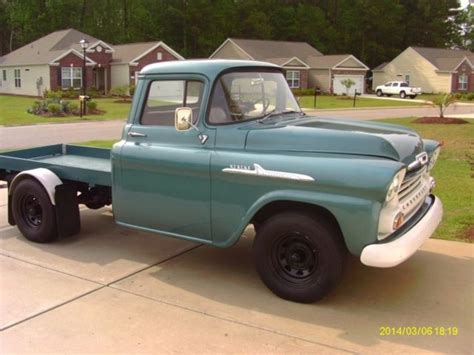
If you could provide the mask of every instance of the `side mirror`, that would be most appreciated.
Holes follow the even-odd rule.
[[[192,121],[192,109],[188,107],[180,107],[175,110],[175,127],[177,131],[184,131],[189,129],[193,126]]]

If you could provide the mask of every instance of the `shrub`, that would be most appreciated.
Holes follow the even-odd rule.
[[[136,89],[135,85],[131,85],[129,88],[129,94],[132,98],[134,96],[135,90]]]
[[[60,101],[62,97],[62,93],[59,91],[46,91],[45,96],[45,98],[50,100],[54,102],[58,102]]]
[[[86,105],[88,114],[89,113],[92,113],[96,111],[98,105],[96,101],[94,101],[90,100],[92,101],[87,101]]]
[[[47,111],[51,113],[54,116],[59,114],[61,110],[61,106],[59,104],[55,103],[49,103],[47,106]]]
[[[454,97],[458,100],[462,99],[464,96],[464,95],[465,94],[458,92],[454,94]]]
[[[70,113],[74,114],[78,113],[79,108],[79,104],[75,102],[69,102],[69,107]]]
[[[470,93],[466,95],[466,99],[470,101],[474,101],[474,93]]]
[[[110,94],[113,96],[117,96],[121,98],[124,102],[126,101],[129,95],[128,94],[129,90],[129,86],[125,85],[121,86],[117,86],[111,89]]]
[[[434,96],[431,101],[432,101],[432,105],[438,110],[440,118],[444,118],[444,113],[447,107],[449,107],[452,103],[456,102],[456,99],[454,95],[448,94],[439,94],[441,95]]]

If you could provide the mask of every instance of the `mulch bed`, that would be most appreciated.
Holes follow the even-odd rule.
[[[430,117],[422,117],[413,121],[414,123],[429,124],[465,124],[469,123],[469,122],[463,119],[456,118],[452,118]]]

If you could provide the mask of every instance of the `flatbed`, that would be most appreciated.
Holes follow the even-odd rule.
[[[112,183],[111,170],[110,149],[87,147],[83,146],[59,144],[0,153],[0,165],[7,175],[30,169],[43,168],[48,169],[55,173],[61,180],[66,180],[82,182],[93,186],[97,185],[111,187]]]

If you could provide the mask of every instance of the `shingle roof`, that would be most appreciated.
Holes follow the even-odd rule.
[[[305,42],[297,42],[281,41],[265,40],[239,39],[231,38],[230,40],[236,44],[252,57],[253,59],[258,60],[267,61],[270,59],[276,59],[285,60],[281,63],[274,63],[277,64],[281,64],[289,60],[294,57],[296,57],[306,62],[307,57],[320,56],[323,54]]]
[[[382,63],[376,67],[371,70],[373,71],[378,71],[383,69],[389,62],[384,62]]]
[[[308,65],[313,68],[329,69],[332,68],[349,57],[350,57],[350,54],[342,54],[338,55],[327,55],[316,57],[312,57],[308,59]]]
[[[158,40],[153,42],[148,42],[134,43],[118,45],[114,45],[113,47],[115,51],[113,57],[113,63],[129,63],[138,56],[143,53],[155,46],[160,42]]]
[[[80,51],[82,51],[79,41],[84,38],[88,40],[91,43],[97,42],[97,39],[74,29],[67,29],[54,32],[47,35],[12,52],[0,58],[0,65],[5,66],[13,65],[17,66],[24,65],[30,65],[47,64],[68,50],[73,49]]]
[[[452,71],[460,64],[462,60],[466,57],[474,64],[474,53],[466,50],[457,50],[436,48],[418,47],[410,47],[423,57],[440,70]]]

